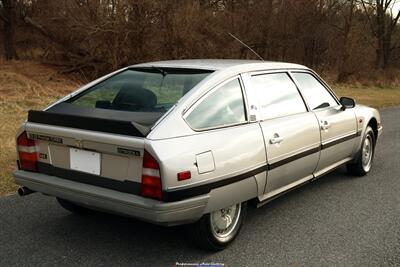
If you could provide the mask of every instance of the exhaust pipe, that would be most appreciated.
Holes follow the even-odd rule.
[[[25,196],[36,192],[26,187],[20,187],[17,191],[18,195],[22,197],[23,196]]]

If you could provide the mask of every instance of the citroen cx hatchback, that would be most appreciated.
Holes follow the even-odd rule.
[[[238,234],[246,213],[246,205],[250,200],[259,206],[296,187],[311,181],[336,168],[345,164],[351,174],[363,176],[370,171],[377,141],[382,129],[380,116],[377,110],[357,104],[350,98],[339,98],[315,72],[301,65],[271,62],[230,60],[185,60],[146,63],[127,67],[99,79],[68,95],[42,111],[29,111],[28,119],[17,132],[18,168],[14,173],[16,183],[20,185],[19,194],[23,196],[36,191],[55,197],[63,207],[76,213],[92,209],[129,216],[153,223],[167,225],[190,224],[189,232],[198,243],[210,249],[222,249],[232,242]]]

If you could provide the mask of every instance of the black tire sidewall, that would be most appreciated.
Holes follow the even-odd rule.
[[[347,164],[347,168],[348,172],[352,175],[361,177],[367,175],[370,171],[372,167],[367,171],[365,169],[363,165],[362,158],[362,152],[364,143],[366,138],[370,135],[372,139],[372,152],[371,165],[374,159],[375,151],[376,140],[375,135],[373,129],[369,126],[368,125],[361,140],[361,144],[357,153],[357,155],[354,160],[354,162]]]
[[[363,138],[360,150],[359,159],[360,165],[363,170],[366,174],[369,173],[372,168],[372,166],[367,172],[364,168],[362,161],[362,151],[364,143],[367,137],[370,135],[372,140],[372,148],[371,165],[372,163],[374,158],[375,152],[375,144],[376,142],[375,135],[372,128],[368,126],[365,133]]]

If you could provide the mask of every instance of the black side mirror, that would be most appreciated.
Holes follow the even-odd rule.
[[[356,104],[354,99],[346,97],[341,97],[340,99],[340,103],[342,106],[342,110],[344,110],[348,108],[354,108]]]

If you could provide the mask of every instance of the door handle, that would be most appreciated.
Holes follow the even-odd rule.
[[[328,130],[331,126],[331,125],[328,121],[324,120],[326,121],[321,121],[321,129],[324,130]]]
[[[273,138],[270,139],[270,144],[278,144],[282,142],[283,142],[284,138],[279,136],[279,134],[275,133],[277,134],[274,134]]]

